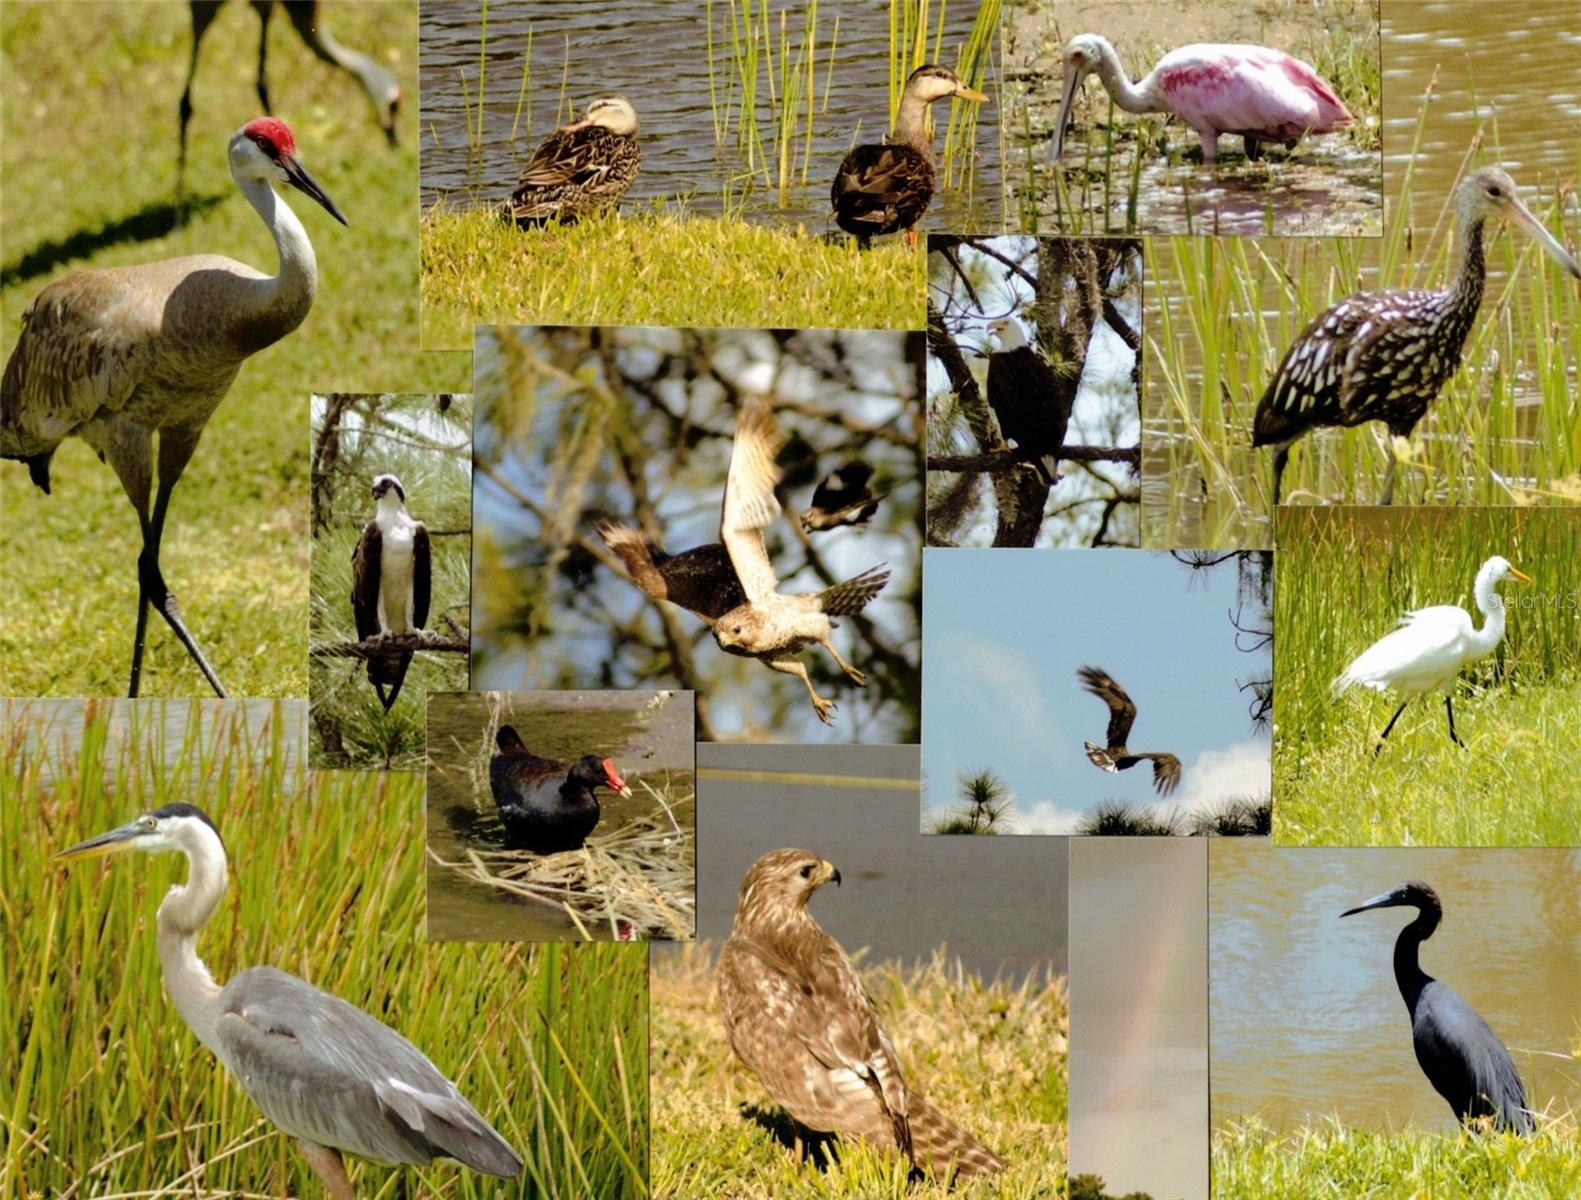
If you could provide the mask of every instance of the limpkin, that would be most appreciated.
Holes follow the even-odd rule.
[[[1471,172],[1456,190],[1459,272],[1447,290],[1400,289],[1359,293],[1343,299],[1314,320],[1287,351],[1256,408],[1252,445],[1274,447],[1274,504],[1279,502],[1282,475],[1292,442],[1311,429],[1326,426],[1354,426],[1370,420],[1384,421],[1392,437],[1407,437],[1457,368],[1482,298],[1485,278],[1483,231],[1488,218],[1510,218],[1574,277],[1581,279],[1581,266],[1520,201],[1514,181],[1501,169],[1489,167]],[[1380,504],[1390,504],[1397,459],[1391,455]]]

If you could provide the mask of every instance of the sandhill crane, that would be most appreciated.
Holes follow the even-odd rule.
[[[298,328],[313,304],[317,264],[305,229],[270,183],[289,183],[317,201],[343,225],[347,220],[297,159],[293,135],[283,122],[263,116],[242,127],[228,141],[232,177],[273,234],[280,263],[272,278],[227,257],[201,254],[131,267],[76,271],[44,287],[23,315],[22,330],[0,382],[0,457],[26,461],[32,481],[48,494],[50,459],[65,437],[80,436],[114,469],[141,522],[143,545],[138,561],[139,597],[129,694],[138,695],[149,605],[157,608],[220,697],[225,691],[184,624],[158,567],[160,543],[170,497],[207,423],[246,359]],[[150,512],[154,433],[159,435],[157,489]]]
[[[266,73],[269,21],[278,2],[303,42],[319,59],[355,76],[373,105],[375,116],[391,147],[397,144],[396,120],[400,99],[399,84],[392,73],[369,56],[340,45],[323,25],[318,0],[250,0],[260,19],[256,91],[265,113],[272,112]],[[179,106],[178,215],[182,212],[188,126],[192,113],[191,94],[201,43],[224,0],[189,0],[192,34],[189,66]]]

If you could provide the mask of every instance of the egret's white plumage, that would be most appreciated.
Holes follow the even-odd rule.
[[[1438,605],[1408,612],[1401,618],[1397,628],[1360,653],[1333,683],[1332,692],[1336,698],[1353,686],[1401,693],[1406,697],[1384,731],[1385,738],[1412,695],[1442,690],[1445,694],[1452,740],[1459,741],[1454,732],[1451,699],[1452,689],[1462,667],[1490,655],[1504,635],[1506,617],[1503,598],[1496,589],[1499,583],[1509,580],[1532,581],[1501,556],[1493,556],[1480,567],[1473,590],[1476,605],[1486,618],[1481,629],[1477,629],[1469,612],[1455,605]]]

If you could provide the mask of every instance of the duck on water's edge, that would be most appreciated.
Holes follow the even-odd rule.
[[[600,809],[595,789],[604,786],[626,798],[633,794],[610,758],[587,755],[570,764],[536,756],[528,750],[514,727],[503,725],[495,736],[498,752],[490,760],[490,785],[506,835],[506,847],[544,854],[579,849],[600,820]]]

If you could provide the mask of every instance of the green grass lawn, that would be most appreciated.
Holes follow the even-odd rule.
[[[521,1183],[507,1185],[444,1161],[419,1170],[348,1159],[359,1195],[384,1197],[645,1196],[647,1009],[643,947],[429,943],[424,935],[422,780],[414,774],[303,770],[302,702],[189,704],[33,701],[0,708],[15,736],[0,746],[0,828],[10,861],[0,945],[0,1109],[0,1194],[30,1196],[94,1195],[317,1196],[323,1192],[291,1140],[278,1133],[215,1058],[194,1039],[163,991],[153,915],[167,888],[186,874],[179,854],[133,854],[61,867],[52,853],[169,801],[197,800],[218,824],[231,857],[230,886],[197,946],[219,983],[249,965],[272,964],[362,1007],[420,1047],[526,1160]]]
[[[1450,845],[1574,845],[1581,841],[1581,787],[1573,772],[1581,726],[1581,514],[1564,509],[1349,509],[1285,506],[1279,510],[1275,614],[1274,835],[1285,844]],[[1482,560],[1499,553],[1533,578],[1533,584],[1505,583],[1506,633],[1493,655],[1463,669],[1454,691],[1456,729],[1466,748],[1449,741],[1442,693],[1415,695],[1375,757],[1379,735],[1404,696],[1355,689],[1333,699],[1330,685],[1352,659],[1391,630],[1404,612],[1433,605],[1458,605],[1470,611],[1479,629],[1485,620],[1470,596]]]
[[[733,1199],[852,1196],[906,1200],[1052,1197],[1064,1193],[1065,1168],[1067,1003],[1063,979],[1023,985],[987,984],[959,974],[941,957],[911,971],[879,966],[863,972],[866,985],[894,1041],[910,1084],[1010,1163],[1002,1175],[961,1182],[950,1190],[935,1181],[908,1185],[903,1161],[857,1142],[839,1142],[836,1161],[823,1170],[815,1159],[804,1163],[754,1118],[789,1120],[729,1049],[719,1016],[711,947],[700,945],[656,957],[653,964],[653,1186],[656,1196],[729,1196]]]
[[[1581,1194],[1581,1157],[1576,1154],[1576,1127],[1572,1117],[1548,1123],[1534,1136],[1456,1134],[1451,1136],[1411,1130],[1375,1134],[1329,1123],[1282,1136],[1253,1118],[1216,1129],[1213,1139],[1212,1168],[1215,1200],[1419,1200],[1549,1200]]]
[[[423,345],[432,348],[471,348],[473,324],[639,324],[697,327],[921,328],[924,320],[924,249],[908,249],[901,237],[880,239],[866,252],[848,240],[827,241],[807,233],[740,221],[679,215],[660,209],[526,231],[502,224],[488,211],[457,212],[438,208],[422,219]]]
[[[308,396],[315,391],[468,391],[468,356],[421,354],[418,347],[416,103],[403,104],[399,148],[389,150],[355,81],[312,58],[284,19],[271,23],[271,89],[275,110],[296,133],[301,159],[351,221],[344,229],[302,193],[286,189],[320,259],[317,300],[302,328],[248,362],[218,409],[173,497],[161,562],[187,622],[232,695],[301,695],[306,691]],[[166,210],[175,192],[177,102],[186,70],[189,26],[186,5],[141,3],[17,3],[0,9],[0,112],[5,122],[0,352],[9,355],[24,307],[43,286],[74,268],[129,265],[194,253],[221,253],[271,273],[277,264],[269,234],[230,181],[223,150],[229,134],[260,111],[253,83],[258,20],[244,5],[226,5],[205,41],[194,90],[187,189],[198,209],[184,229],[170,233]],[[1,525],[0,694],[125,694],[137,600],[138,522],[115,477],[82,442],[69,438],[54,459],[52,497],[37,492],[19,464],[3,463],[5,521]],[[376,53],[397,75],[408,98],[416,93],[416,12],[410,4],[370,3],[333,8],[332,31],[345,44]],[[207,693],[207,685],[162,621],[153,617],[143,681],[144,695]]]

